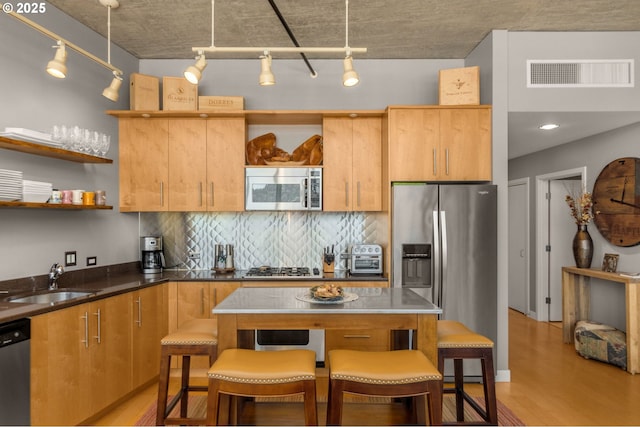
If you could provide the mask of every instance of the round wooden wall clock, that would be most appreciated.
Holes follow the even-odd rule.
[[[593,201],[594,223],[604,238],[614,245],[624,247],[634,246],[640,243],[640,158],[628,157],[617,159],[609,163],[600,173],[595,182],[592,194]]]

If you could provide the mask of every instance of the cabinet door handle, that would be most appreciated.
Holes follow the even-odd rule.
[[[445,149],[445,173],[448,177],[449,174],[449,148]]]
[[[164,206],[164,188],[163,181],[161,181],[160,184],[160,206]]]
[[[204,315],[205,309],[205,303],[204,292],[204,288],[202,288],[200,289],[201,297],[201,315]]]
[[[345,182],[345,206],[348,207],[349,205],[349,184],[346,180]]]
[[[83,343],[84,343],[86,349],[89,345],[88,336],[88,312],[85,312],[83,316],[80,317],[83,319],[84,319],[85,333],[84,331],[84,339],[80,341]]]
[[[96,338],[98,344],[102,343],[101,342],[101,311],[99,308],[96,313],[93,314],[96,316],[97,316],[97,335],[93,337]]]
[[[360,181],[358,181],[357,184],[357,206],[360,207],[361,203],[361,196]]]
[[[138,314],[138,318],[135,323],[137,323],[138,327],[141,327],[142,325],[142,320],[141,301],[141,297],[138,297],[136,300]]]
[[[217,303],[217,288],[214,287],[213,290],[213,299],[214,305],[217,305],[218,301]]]
[[[437,173],[437,150],[435,147],[433,150],[433,174],[436,175]]]
[[[366,334],[346,334],[342,337],[349,339],[367,339],[371,338],[371,336]]]
[[[214,206],[214,184],[212,181],[210,184],[210,191],[211,195],[210,200],[210,205],[213,206]]]

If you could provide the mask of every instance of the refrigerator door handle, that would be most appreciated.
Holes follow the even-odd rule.
[[[432,281],[432,299],[433,303],[441,307],[442,305],[440,300],[441,286],[441,282],[440,278],[441,274],[440,267],[440,234],[438,216],[438,210],[433,210],[433,245],[432,268],[432,272],[433,276]]]
[[[441,274],[442,278],[442,285],[440,306],[445,307],[446,288],[448,285],[447,275],[448,259],[447,236],[446,211],[440,211],[441,244],[441,252],[442,250],[441,258],[442,270]]]

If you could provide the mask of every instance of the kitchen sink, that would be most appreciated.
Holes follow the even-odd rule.
[[[18,303],[47,304],[53,304],[59,302],[66,301],[89,296],[94,295],[96,291],[84,291],[76,290],[60,289],[40,293],[23,296],[14,297],[9,299],[9,302]]]

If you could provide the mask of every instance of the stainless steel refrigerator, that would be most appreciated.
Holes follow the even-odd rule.
[[[409,287],[444,309],[440,319],[458,320],[473,330],[488,337],[496,343],[497,333],[497,191],[495,185],[437,184],[395,182],[392,187],[392,285]],[[465,363],[465,376],[479,376],[481,371],[479,363]],[[444,372],[447,376],[452,370],[448,365]]]

